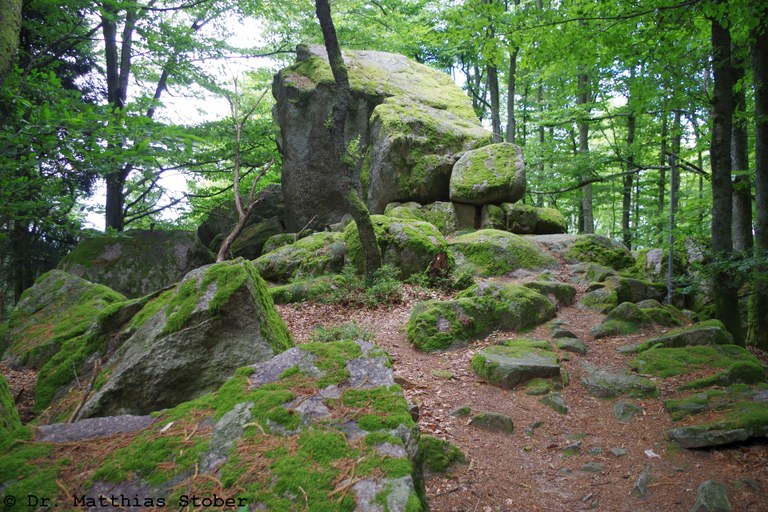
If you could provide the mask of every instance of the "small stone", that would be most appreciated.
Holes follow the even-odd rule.
[[[701,483],[697,491],[697,498],[692,510],[692,512],[731,512],[732,508],[727,496],[727,488],[723,485],[711,480]]]
[[[633,419],[635,415],[643,413],[643,409],[629,402],[621,400],[616,402],[613,408],[613,412],[614,416],[618,421],[623,422],[628,422]]]
[[[470,420],[469,424],[490,431],[512,433],[514,430],[514,424],[512,419],[505,415],[497,413],[479,413]]]
[[[552,329],[552,338],[558,339],[559,338],[578,338],[575,334],[569,330],[558,326]]]
[[[589,454],[593,456],[602,456],[603,454],[603,449],[599,447],[593,447],[588,450]]]
[[[535,430],[543,426],[545,422],[539,421],[530,423],[528,427],[524,429],[524,433],[528,436],[530,437],[534,434]]]
[[[552,393],[540,399],[539,398],[539,402],[549,407],[558,413],[564,415],[568,414],[568,409],[566,405],[562,396],[558,393]]]
[[[581,452],[581,441],[578,441],[566,446],[562,451],[564,457],[569,457],[577,455]]]
[[[610,449],[611,453],[616,457],[621,457],[626,455],[627,454],[627,450],[623,448],[615,447],[614,447]]]
[[[470,407],[468,406],[461,406],[454,409],[451,413],[451,415],[457,417],[465,417],[470,415],[472,411]]]
[[[586,355],[587,351],[587,347],[585,343],[581,340],[577,338],[573,337],[562,337],[555,340],[555,343],[558,349],[580,355]]]
[[[604,471],[604,464],[597,462],[588,462],[581,467],[582,471],[598,473]]]
[[[638,497],[644,497],[647,493],[648,489],[648,485],[650,481],[651,477],[650,471],[650,467],[646,467],[641,473],[635,483],[631,492],[631,495]]]

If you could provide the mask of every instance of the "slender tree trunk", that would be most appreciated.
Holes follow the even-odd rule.
[[[768,351],[768,266],[765,262],[768,257],[768,25],[768,7],[764,2],[754,18],[760,20],[759,24],[752,32],[752,62],[755,103],[755,183],[756,219],[755,227],[754,252],[758,262],[753,281],[753,293],[750,297],[748,342]]]
[[[516,138],[515,98],[517,57],[520,48],[515,48],[510,50],[509,55],[510,60],[508,81],[507,117],[508,121],[506,135],[506,142],[514,143]]]
[[[676,162],[680,160],[680,154],[682,133],[681,120],[681,113],[679,110],[675,110],[673,115],[672,136],[671,152],[673,153]],[[671,184],[670,201],[674,195],[674,202],[671,207],[674,212],[678,212],[679,201],[680,179],[678,167],[676,165],[674,169],[670,169],[670,180]]]
[[[623,179],[622,208],[622,236],[623,242],[628,248],[632,247],[631,217],[633,174],[627,174]],[[636,125],[636,117],[634,111],[630,111],[627,121],[627,129],[628,171],[635,169],[634,156],[634,148]]]
[[[745,87],[738,87],[735,92],[735,113],[731,136],[731,148],[732,170],[736,175],[733,182],[733,224],[732,228],[733,244],[733,249],[738,252],[744,252],[751,251],[753,245],[752,224],[752,211],[751,188],[749,172],[747,123],[746,114],[746,100]],[[742,59],[734,58],[735,83],[744,80],[745,64]]]
[[[346,120],[349,109],[351,93],[347,69],[341,52],[331,14],[329,0],[316,0],[316,14],[321,28],[330,65],[336,84],[329,128],[333,147],[333,156],[339,169],[343,170],[340,177],[340,187],[345,198],[351,215],[356,223],[365,261],[365,275],[370,280],[381,265],[381,256],[369,212],[361,198],[355,168],[348,162],[346,145],[344,136]]]
[[[724,262],[732,253],[732,193],[731,170],[731,135],[734,106],[733,90],[734,76],[730,55],[731,41],[729,30],[721,24],[720,20],[712,19],[712,37],[714,86],[713,105],[713,124],[710,150],[712,173],[712,192],[713,196],[711,233],[712,237],[712,248],[716,258]],[[713,297],[716,317],[723,322],[739,343],[743,343],[738,305],[737,288],[731,275],[723,270],[716,270],[713,275]]]
[[[487,81],[490,98],[491,106],[492,141],[496,143],[503,141],[501,129],[500,108],[500,101],[498,77],[497,66],[488,64],[486,69],[487,75]]]
[[[589,177],[589,169],[586,168],[586,162],[589,151],[588,139],[589,137],[589,124],[587,120],[589,116],[588,110],[586,106],[590,100],[590,80],[588,75],[581,72],[578,76],[578,86],[577,105],[582,106],[581,119],[578,124],[579,138],[579,153],[582,159],[582,163],[585,167],[582,171],[582,179],[587,180]],[[582,187],[581,192],[581,214],[583,219],[580,223],[583,233],[594,233],[593,200],[592,184],[587,184]]]

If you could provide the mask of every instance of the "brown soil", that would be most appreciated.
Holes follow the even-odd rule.
[[[602,320],[603,315],[573,306],[558,310],[558,318],[566,322],[566,327],[589,345],[587,356],[560,353],[572,358],[564,363],[572,382],[562,393],[570,412],[563,417],[521,390],[507,391],[480,381],[471,371],[469,361],[477,349],[521,333],[497,332],[471,345],[435,354],[416,351],[406,338],[404,328],[418,294],[409,288],[403,304],[377,310],[349,310],[338,306],[314,304],[279,306],[279,310],[299,344],[308,340],[313,325],[329,326],[353,322],[376,334],[376,340],[392,357],[394,371],[409,401],[420,406],[419,429],[450,441],[465,453],[469,462],[453,469],[448,475],[428,477],[426,485],[430,507],[434,512],[490,511],[691,511],[699,484],[711,479],[727,484],[733,511],[768,511],[768,442],[757,442],[707,450],[684,450],[667,440],[667,431],[673,424],[661,401],[672,394],[673,387],[658,379],[661,399],[628,399],[645,411],[627,423],[620,423],[613,415],[614,400],[597,399],[587,394],[580,381],[584,374],[579,360],[615,370],[627,369],[630,358],[615,351],[617,346],[639,342],[662,331],[661,327],[634,335],[595,340],[588,334],[591,327]],[[460,406],[470,406],[473,412],[498,412],[512,417],[516,425],[514,434],[490,433],[468,425],[468,418],[457,418],[450,413]],[[643,470],[650,470],[651,480],[645,497],[632,496],[632,489]],[[526,337],[548,338],[550,330],[546,325],[525,333]],[[562,449],[580,439],[581,454],[565,457]],[[581,469],[587,462],[601,462],[602,470],[595,473]],[[538,421],[544,424],[529,435],[524,430]],[[615,457],[610,448],[624,448],[627,455]]]

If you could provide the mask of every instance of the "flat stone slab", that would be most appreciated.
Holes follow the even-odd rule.
[[[133,432],[145,429],[155,422],[155,418],[151,416],[120,415],[116,416],[101,417],[86,419],[67,424],[62,423],[36,427],[35,441],[46,442],[69,442],[113,436],[117,434]]]
[[[555,343],[558,349],[569,352],[577,354],[582,356],[587,354],[587,346],[585,342],[577,338],[565,337],[563,338],[556,338]]]
[[[588,375],[581,381],[590,395],[600,398],[612,398],[620,396],[625,396],[637,398],[655,396],[658,392],[656,386],[650,380],[628,373],[614,373],[587,363],[580,364]]]
[[[560,366],[555,353],[545,348],[547,342],[542,342],[519,340],[513,340],[504,344],[487,347],[477,352],[472,359],[472,369],[476,374],[490,383],[506,389],[512,389],[534,378],[548,378],[560,376]]]

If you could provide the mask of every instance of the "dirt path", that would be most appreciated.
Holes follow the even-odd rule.
[[[509,392],[480,381],[471,371],[469,361],[477,349],[522,334],[511,332],[497,332],[469,346],[440,353],[424,353],[414,349],[403,332],[413,303],[410,299],[404,304],[380,310],[345,310],[336,306],[310,304],[279,307],[298,343],[307,340],[313,325],[336,325],[353,322],[376,334],[376,340],[392,357],[394,370],[409,401],[420,407],[419,429],[451,441],[465,453],[469,461],[444,476],[434,476],[427,479],[427,493],[432,511],[567,511],[590,510],[613,511],[691,511],[699,484],[711,479],[727,483],[733,511],[768,511],[768,443],[751,443],[713,450],[683,450],[666,440],[666,433],[672,424],[661,399],[627,399],[645,411],[627,423],[617,421],[612,411],[616,401],[589,397],[580,381],[584,374],[580,361],[615,370],[626,369],[629,358],[616,352],[618,346],[642,340],[658,333],[660,329],[629,336],[593,340],[588,330],[604,316],[572,305],[557,312],[559,320],[589,346],[586,356],[559,353],[571,359],[561,364],[569,371],[571,383],[561,392],[570,411],[563,417],[520,389]],[[514,418],[514,434],[492,433],[468,425],[468,419],[453,416],[453,410],[466,405],[474,412],[498,412]],[[646,497],[632,496],[632,490],[641,473],[646,470],[651,476]],[[550,338],[550,327],[542,326],[523,334],[527,337]],[[565,456],[565,447],[578,446],[577,455]],[[663,399],[668,386],[660,385]]]

